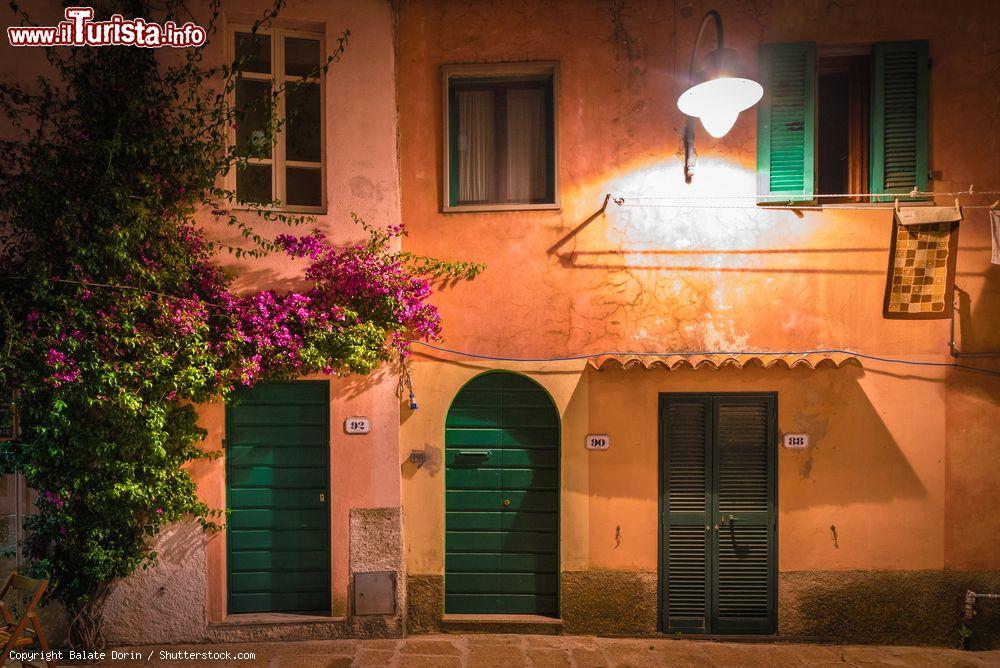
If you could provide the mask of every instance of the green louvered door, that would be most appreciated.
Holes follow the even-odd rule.
[[[773,633],[775,629],[776,554],[774,547],[776,472],[775,449],[775,398],[771,396],[721,396],[713,397],[712,492],[713,530],[712,534],[714,566],[711,572],[712,610],[712,630],[718,633]]]
[[[505,372],[491,372],[474,378],[458,393],[447,415],[445,453],[446,469],[445,612],[451,614],[519,614],[558,615],[558,579],[559,415],[545,391],[527,377]]]
[[[776,460],[776,397],[772,395],[668,395],[661,401],[663,484],[661,582],[662,627],[669,632],[713,633],[774,633],[776,613]]]
[[[226,445],[227,489],[228,610],[230,614],[260,612],[330,613],[329,435],[329,383],[324,381],[266,383],[241,393],[227,411],[227,441]]]

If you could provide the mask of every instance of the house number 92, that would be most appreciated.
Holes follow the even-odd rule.
[[[371,426],[368,418],[363,416],[354,416],[346,418],[344,425],[344,431],[348,434],[366,434],[370,433]]]

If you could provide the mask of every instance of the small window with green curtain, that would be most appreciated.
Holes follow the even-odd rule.
[[[557,208],[555,87],[557,70],[553,63],[507,63],[482,65],[452,65],[444,67],[445,111],[445,158],[444,211],[464,211],[540,209]]]
[[[762,45],[759,62],[765,92],[758,111],[758,192],[760,204],[816,201],[819,194],[823,203],[868,202],[869,198],[853,195],[860,193],[884,193],[894,197],[928,189],[929,171],[928,147],[929,67],[927,43],[920,41],[878,43],[867,47],[818,47],[812,42]]]

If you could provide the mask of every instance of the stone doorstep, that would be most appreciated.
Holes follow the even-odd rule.
[[[563,623],[561,619],[535,615],[499,614],[494,615],[484,614],[444,614],[441,621],[441,630],[446,633],[475,633],[508,634],[562,635]]]
[[[274,613],[250,613],[229,615],[223,620],[209,623],[209,627],[222,629],[236,627],[306,624],[338,624],[343,623],[347,620],[347,616],[308,615]]]
[[[281,641],[290,642],[301,641],[357,639],[391,637],[402,637],[402,618],[398,616],[370,616],[358,617],[269,613],[231,615],[224,620],[210,623],[208,627],[208,643],[231,643],[263,641]]]
[[[289,642],[328,639],[338,639],[346,635],[343,630],[347,623],[347,617],[318,616],[314,615],[296,615],[275,613],[255,614],[232,615],[221,621],[210,623],[208,630],[210,642],[217,643],[264,641],[282,641]]]

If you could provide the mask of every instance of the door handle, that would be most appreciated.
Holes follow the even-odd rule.
[[[319,501],[322,503],[324,503],[326,499],[326,497],[325,493],[320,493],[319,496]]]

